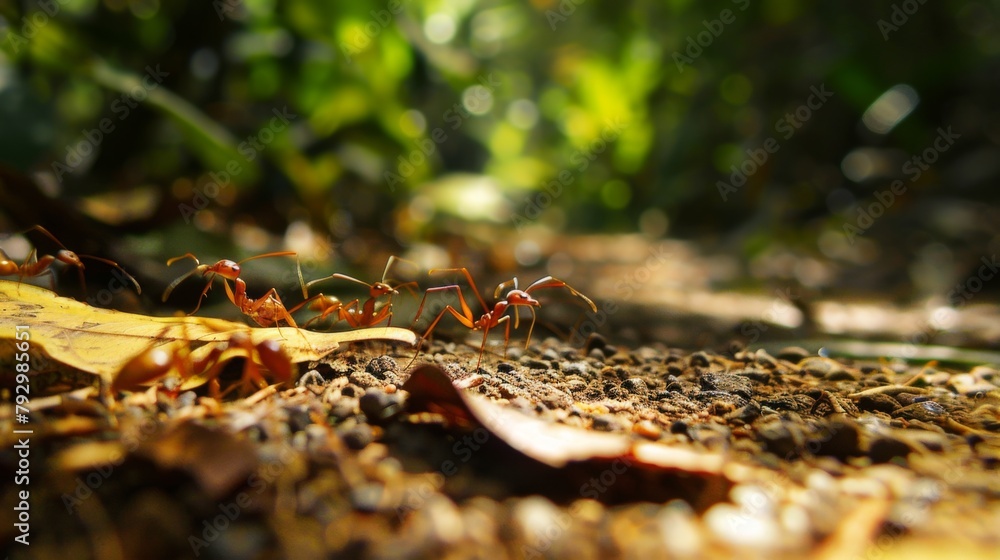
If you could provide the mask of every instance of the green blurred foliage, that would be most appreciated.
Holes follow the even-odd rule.
[[[862,146],[916,154],[933,140],[940,125],[963,131],[962,145],[944,158],[941,168],[977,154],[997,154],[998,1],[827,3],[739,0],[711,3],[685,1],[609,3],[578,0],[423,2],[414,1],[232,0],[161,2],[157,0],[28,0],[0,5],[0,161],[20,169],[61,175],[53,163],[67,163],[105,119],[114,127],[60,179],[63,195],[74,197],[155,186],[158,224],[192,218],[179,208],[221,177],[220,194],[204,209],[219,221],[241,212],[272,226],[303,218],[344,238],[359,228],[377,229],[405,243],[433,234],[441,216],[582,231],[666,231],[686,235],[729,232],[744,224],[765,237],[747,237],[746,247],[790,230],[835,228],[844,196],[864,201],[880,183],[847,181],[840,167],[845,155]],[[861,114],[885,91],[908,83],[920,97],[916,110],[886,135],[873,134],[860,125]],[[736,192],[723,199],[717,185],[771,137],[781,146]],[[962,196],[987,198],[1000,170],[981,162],[965,184],[922,183],[923,191],[962,187]],[[834,95],[787,137],[777,127],[823,84]],[[895,31],[883,27],[902,6],[912,12]],[[167,74],[150,89],[142,84],[152,69]],[[284,127],[274,111],[295,115]]]

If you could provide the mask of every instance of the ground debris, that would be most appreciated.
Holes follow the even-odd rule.
[[[315,372],[302,387],[274,386],[251,397],[222,402],[191,392],[176,395],[152,389],[102,404],[95,390],[71,399],[49,398],[36,414],[39,484],[32,489],[33,550],[37,557],[89,557],[96,541],[119,557],[354,557],[363,558],[688,557],[840,558],[925,549],[988,559],[1000,543],[995,527],[1000,521],[1000,405],[993,388],[1000,379],[991,368],[954,372],[883,368],[804,355],[802,349],[786,349],[772,358],[748,350],[735,357],[703,350],[692,354],[656,346],[604,354],[605,345],[594,339],[588,352],[549,338],[507,360],[488,354],[477,371],[478,348],[433,342],[426,355],[443,364],[403,368],[410,355],[395,349],[354,348],[309,367]],[[6,504],[15,497],[0,490]]]

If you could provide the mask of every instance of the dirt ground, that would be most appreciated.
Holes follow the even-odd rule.
[[[411,367],[413,348],[374,342],[351,345],[318,363],[302,364],[294,381],[247,396],[215,400],[203,389],[177,394],[162,386],[108,397],[90,376],[45,371],[33,378],[30,478],[30,546],[7,545],[9,558],[512,558],[1000,558],[1000,360],[991,350],[1000,338],[997,306],[975,304],[952,309],[948,326],[936,321],[941,306],[922,300],[866,302],[808,289],[777,277],[764,280],[771,289],[739,292],[726,283],[740,272],[722,258],[702,255],[681,242],[652,243],[617,236],[540,247],[550,269],[521,272],[523,278],[555,273],[594,298],[602,312],[580,315],[578,301],[559,289],[547,293],[531,343],[524,347],[525,325],[515,331],[504,357],[500,337],[492,336],[478,371],[480,335],[442,326]],[[12,481],[19,470],[13,406],[0,407],[0,470]],[[13,485],[2,487],[2,510],[16,513],[21,500]],[[0,525],[0,541],[6,544],[21,534],[15,524]],[[508,266],[511,255],[499,251],[488,258],[499,267]],[[416,302],[401,297],[397,317],[406,317]],[[239,363],[226,372],[230,381],[239,380]]]
[[[222,403],[190,392],[173,397],[156,388],[102,404],[87,387],[38,412],[32,462],[31,547],[11,549],[14,558],[651,558],[660,557],[879,558],[996,557],[1000,539],[1000,372],[987,366],[959,372],[887,362],[833,361],[792,346],[775,353],[741,350],[727,354],[682,351],[661,346],[617,347],[596,335],[581,349],[551,337],[523,349],[512,345],[504,360],[490,351],[477,373],[478,348],[458,342],[434,342],[411,371],[406,369],[412,350],[371,343],[345,351],[307,369],[296,385]],[[11,512],[18,497],[4,490],[3,508]],[[13,474],[13,457],[5,453],[3,468]],[[7,524],[4,541],[15,537]]]

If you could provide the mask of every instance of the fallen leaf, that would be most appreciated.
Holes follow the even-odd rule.
[[[484,397],[459,391],[453,385],[449,377],[437,366],[423,365],[414,370],[401,388],[410,393],[406,407],[412,411],[428,411],[441,414],[451,422],[459,425],[480,424],[511,447],[533,459],[552,467],[563,467],[570,463],[597,459],[604,460],[626,457],[651,466],[710,476],[729,476],[734,470],[727,468],[727,458],[719,453],[700,451],[684,447],[643,441],[625,434],[599,432],[548,422],[496,403]]]
[[[278,341],[291,363],[318,360],[337,349],[340,344],[365,340],[390,340],[414,344],[418,337],[410,330],[393,327],[381,327],[334,333],[322,333],[291,327],[269,328],[252,328],[244,324],[225,320],[199,317],[153,317],[93,307],[69,298],[61,297],[51,291],[29,284],[0,280],[0,338],[14,339],[15,326],[27,326],[30,334],[29,347],[34,351],[42,349],[54,360],[100,376],[110,384],[125,364],[140,354],[154,348],[170,344],[206,343],[227,341],[237,332],[247,333],[254,345],[269,340]]]
[[[480,426],[496,439],[520,455],[502,457],[505,464],[518,465],[519,483],[530,485],[524,491],[538,491],[538,487],[531,487],[532,481],[538,481],[550,493],[568,492],[570,497],[585,496],[584,489],[597,487],[587,485],[608,473],[622,474],[619,484],[608,484],[599,492],[590,492],[609,503],[641,497],[653,501],[682,498],[701,510],[726,499],[732,486],[753,480],[772,480],[774,473],[744,463],[724,453],[701,450],[682,444],[646,441],[630,434],[598,432],[547,421],[494,402],[483,396],[459,391],[441,368],[428,364],[416,368],[401,388],[409,393],[405,406],[410,413],[431,412],[440,415],[446,423],[458,429],[471,430]],[[774,487],[784,486],[785,482],[771,482]],[[627,477],[622,469],[632,471]]]

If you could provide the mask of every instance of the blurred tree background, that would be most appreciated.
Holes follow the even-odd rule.
[[[817,264],[781,272],[814,289],[840,285],[879,290],[881,277],[853,273],[880,264],[908,290],[947,292],[947,282],[999,246],[995,190],[999,176],[1000,2],[984,1],[814,3],[754,0],[708,3],[679,0],[612,3],[572,0],[424,2],[391,0],[321,1],[3,0],[0,4],[0,163],[35,180],[44,192],[132,237],[160,234],[166,255],[198,250],[203,231],[230,234],[239,227],[248,248],[254,231],[285,235],[308,230],[329,237],[339,259],[354,261],[424,243],[453,237],[487,245],[498,227],[523,234],[623,233],[696,239],[745,258],[746,271],[782,269],[783,255],[794,254]],[[958,137],[932,151],[935,160],[915,173],[911,157],[924,155],[947,130]],[[7,214],[7,229],[30,226]],[[895,180],[906,190],[886,198]]]

